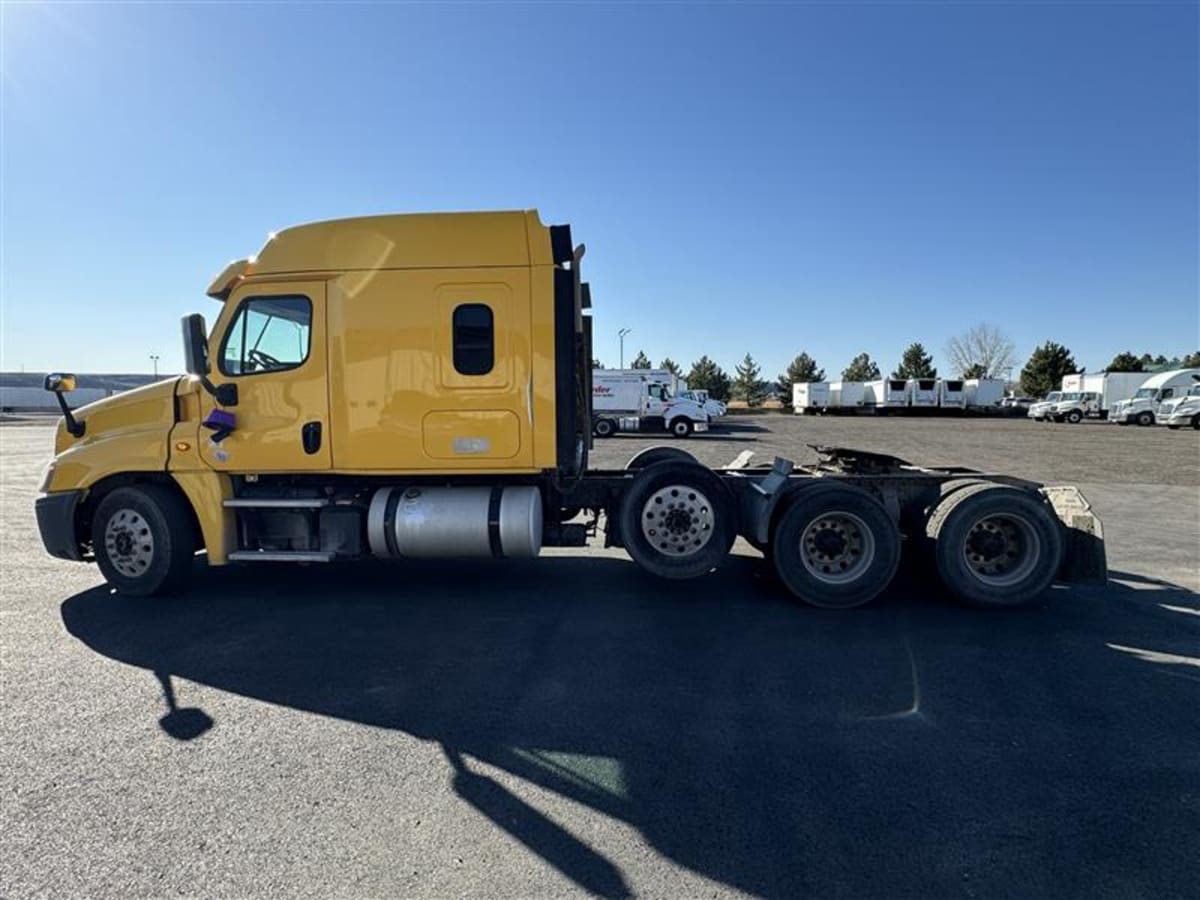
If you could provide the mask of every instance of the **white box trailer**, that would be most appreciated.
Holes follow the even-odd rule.
[[[878,414],[885,414],[907,408],[909,404],[908,381],[904,379],[886,379],[866,383],[866,406],[873,409]]]
[[[935,409],[938,405],[938,380],[934,378],[909,378],[906,384],[909,406],[916,409]]]
[[[830,404],[830,384],[826,382],[798,382],[793,384],[793,396],[792,401],[794,414],[812,414],[825,411]]]
[[[863,382],[841,381],[829,383],[829,395],[828,408],[832,411],[855,411],[861,409],[865,402],[865,386]]]
[[[978,409],[996,407],[1004,397],[1005,383],[1002,379],[988,378],[979,378],[977,379],[965,379],[963,383],[965,404],[967,408]]]
[[[958,379],[939,379],[938,384],[938,405],[941,409],[953,411],[962,411],[966,405],[964,380]]]

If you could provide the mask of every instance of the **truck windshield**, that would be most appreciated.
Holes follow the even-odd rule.
[[[1075,401],[1080,399],[1080,392],[1066,392],[1061,395],[1061,401]]]
[[[1156,389],[1143,387],[1138,389],[1134,395],[1135,398],[1145,399],[1149,399],[1154,397],[1156,393]]]

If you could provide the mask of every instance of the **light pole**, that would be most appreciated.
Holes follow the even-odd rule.
[[[158,374],[158,362],[160,358],[160,355],[151,354],[149,357],[153,365],[153,369],[154,379],[157,380]]]
[[[632,332],[633,328],[621,328],[618,333],[620,350],[619,353],[620,361],[619,368],[623,370],[624,368],[624,357],[623,342],[626,335]]]

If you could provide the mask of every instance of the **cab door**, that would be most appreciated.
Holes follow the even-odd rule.
[[[247,473],[327,470],[331,465],[328,395],[326,322],[326,284],[320,281],[288,281],[244,285],[231,295],[209,338],[212,383],[237,385],[237,404],[220,408],[209,393],[204,395],[203,422],[215,408],[234,415],[233,431],[222,437],[220,431],[201,426],[201,457],[216,470]]]

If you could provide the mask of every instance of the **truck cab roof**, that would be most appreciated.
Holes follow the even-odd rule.
[[[328,220],[294,226],[272,234],[256,256],[233,261],[213,280],[206,293],[223,301],[241,279],[259,275],[409,269],[515,267],[553,264],[546,229],[535,210],[515,211],[396,214]]]

